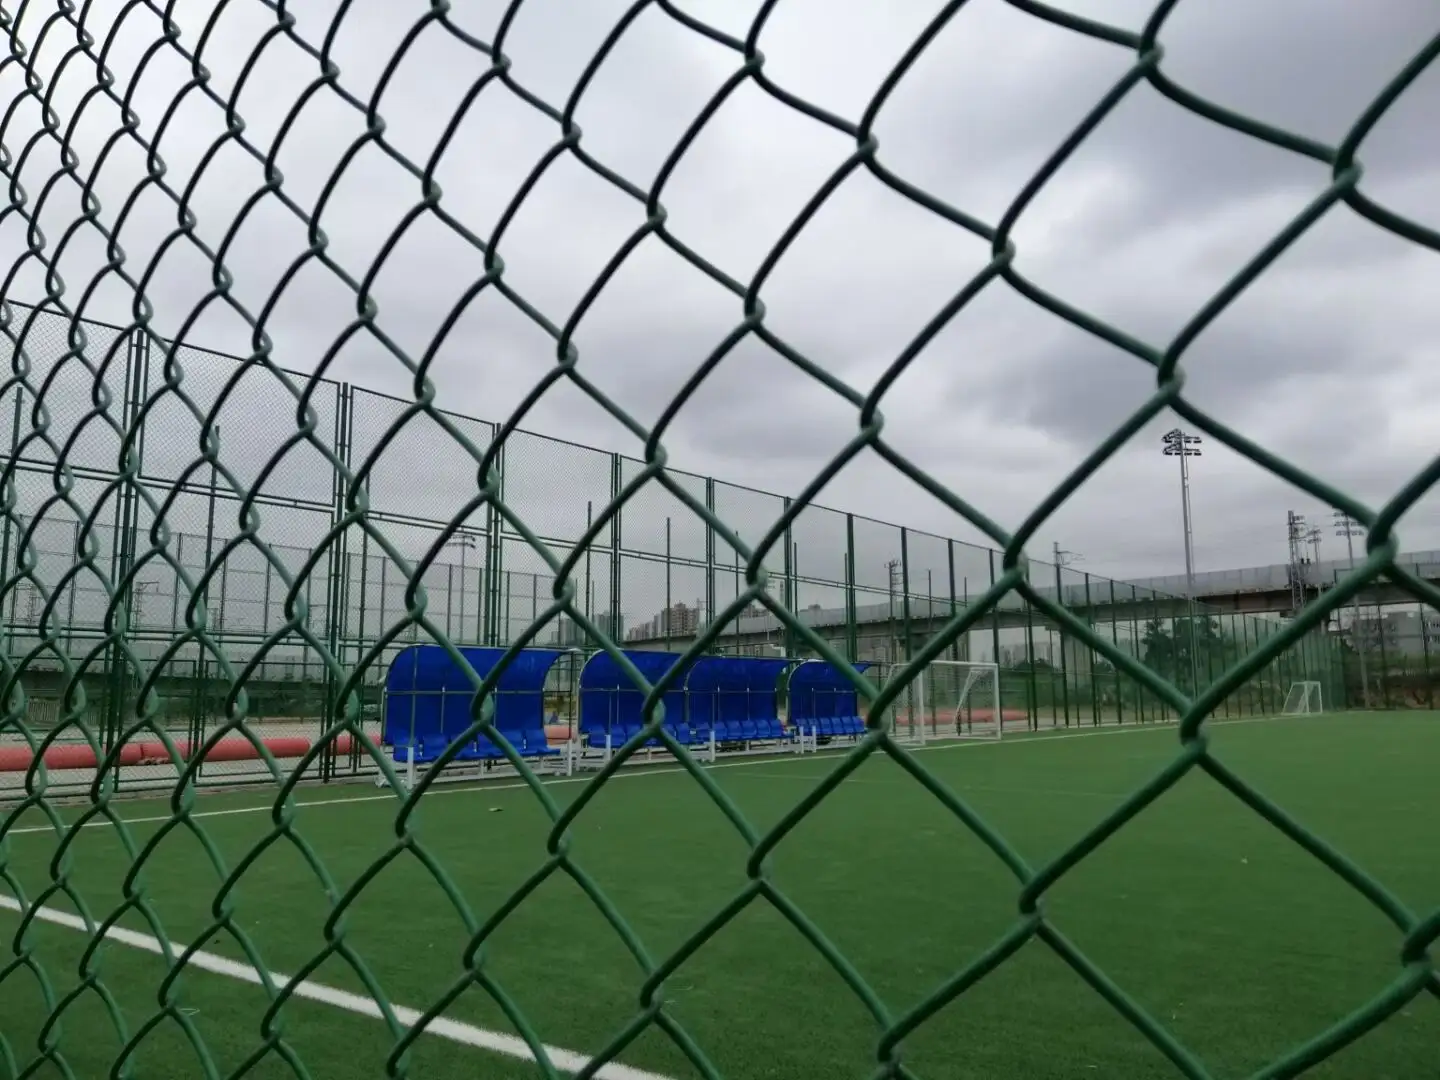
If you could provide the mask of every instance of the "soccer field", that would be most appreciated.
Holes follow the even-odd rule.
[[[681,1033],[720,1076],[812,1079],[882,1075],[883,1033],[1020,926],[1017,877],[911,774],[878,756],[847,777],[776,845],[757,884],[742,834],[692,777],[672,767],[620,773],[575,816],[566,846],[574,875],[546,853],[551,824],[536,794],[516,784],[435,788],[397,825],[397,798],[354,786],[303,789],[283,830],[259,792],[199,798],[187,825],[166,828],[171,808],[160,800],[117,803],[128,824],[75,830],[63,846],[37,811],[17,819],[2,849],[6,890],[46,909],[21,933],[13,899],[0,902],[4,1075],[111,1076],[128,1038],[130,1075],[154,1079],[217,1075],[341,1077],[385,1076],[399,1039],[371,1002],[382,995],[400,1028],[443,1001],[447,1022],[407,1044],[412,1077],[542,1076],[511,1017],[521,1015],[559,1073],[576,1072],[619,1039],[628,1043],[599,1075],[625,1080],[706,1075],[662,1028]],[[1197,769],[1046,891],[1045,918],[1214,1077],[1255,1075],[1402,979],[1401,932],[1354,889]],[[1212,748],[1222,761],[1423,916],[1440,904],[1440,861],[1435,858],[1440,716],[1357,714],[1214,725]],[[1171,1077],[1184,1073],[1041,940],[1033,939],[899,1040],[903,1074],[931,1078]],[[985,820],[1036,870],[1065,851],[1177,755],[1175,727],[1084,731],[930,747],[912,758]],[[1422,989],[1379,1026],[1305,1075],[1372,1080],[1429,1077],[1440,1067],[1440,1003]],[[756,835],[772,829],[841,762],[841,754],[726,762],[707,772]],[[146,902],[117,920],[129,933],[98,948],[72,923],[78,899],[97,922],[121,909],[126,891]],[[167,983],[155,936],[203,950],[180,978]],[[253,967],[304,980],[300,994],[273,1010]],[[589,790],[583,777],[546,788],[561,809]],[[702,938],[651,993],[646,974]]]

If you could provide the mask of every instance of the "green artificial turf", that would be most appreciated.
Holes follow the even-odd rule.
[[[1366,1001],[1398,976],[1401,934],[1359,894],[1205,775],[1193,773],[1062,878],[1044,899],[1049,920],[1218,1077],[1250,1076]],[[894,1017],[901,1016],[999,939],[1019,918],[1017,880],[942,804],[890,760],[872,759],[847,779],[781,842],[770,860],[771,881],[847,960]],[[1214,726],[1214,747],[1228,765],[1423,914],[1440,906],[1434,823],[1440,819],[1440,715],[1362,714]],[[787,917],[759,896],[665,980],[664,1005],[724,1077],[815,1080],[876,1075],[879,1026],[857,996]],[[912,1075],[929,1078],[1173,1077],[1183,1074],[1042,942],[1034,940],[904,1039],[899,1054]],[[569,850],[658,963],[746,889],[747,844],[691,777],[672,771],[635,772],[606,785],[573,824]],[[915,757],[1038,868],[1064,851],[1177,754],[1175,727],[933,748]],[[592,901],[563,872],[542,883],[489,937],[484,967],[549,1045],[594,1054],[640,1015],[641,967]],[[462,977],[466,922],[416,853],[404,851],[366,884],[343,920],[343,939],[394,1004],[425,1010]],[[77,989],[86,935],[38,922],[28,932],[36,970],[13,966],[17,914],[0,909],[0,1031],[12,1060],[0,1068],[42,1078],[66,1075],[37,1054],[50,1046],[75,1078],[110,1076],[121,1042],[100,992],[82,989],[48,1030],[38,972],[59,1001]],[[445,786],[421,800],[411,831],[482,924],[546,861],[547,818],[528,790]],[[215,973],[186,972],[175,991],[210,1060],[198,1056],[178,1023],[163,1019],[135,1051],[132,1073],[147,1080],[230,1074],[265,1046],[263,990]],[[331,899],[298,845],[281,835],[248,867],[224,903],[272,970],[294,975],[323,952]],[[302,790],[293,828],[342,894],[394,845],[397,801],[357,787]],[[279,1009],[283,1052],[296,1054],[311,1077],[383,1076],[393,1040],[382,1021],[299,999]],[[139,879],[168,938],[189,945],[213,926],[220,878],[198,836],[184,827],[170,832],[146,860]],[[1426,994],[1306,1076],[1382,1080],[1440,1075],[1440,1002]],[[839,763],[834,755],[729,762],[709,774],[758,832],[773,826]],[[98,919],[117,909],[131,860],[113,827],[75,833],[65,880]],[[106,943],[92,963],[131,1036],[157,1014],[164,961],[121,944]],[[229,813],[266,803],[265,792],[200,797],[194,822],[230,870],[272,831],[268,813]],[[424,1035],[410,1056],[413,1077],[537,1077],[535,1064]],[[47,832],[17,832],[0,851],[6,873],[34,900],[51,882],[57,840]],[[620,1055],[620,1062],[675,1078],[699,1075],[664,1033],[651,1026]],[[467,988],[445,1015],[503,1033],[514,1027],[481,988]],[[165,803],[139,800],[121,805],[135,844],[156,836]],[[336,954],[308,976],[330,986],[365,993],[360,977]],[[247,1075],[295,1076],[280,1051],[271,1051]],[[237,944],[223,932],[205,942],[207,951],[241,959]],[[563,807],[585,788],[570,782],[548,788]],[[119,925],[153,933],[133,911]],[[76,910],[60,893],[47,906]],[[44,825],[32,812],[18,826]]]

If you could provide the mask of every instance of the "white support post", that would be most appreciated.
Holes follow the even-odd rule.
[[[916,680],[918,687],[918,692],[915,696],[917,700],[919,715],[919,742],[923,747],[927,740],[926,722],[928,715],[927,695],[926,691],[928,679],[928,668],[921,670]],[[914,718],[912,718],[912,725],[915,723]]]

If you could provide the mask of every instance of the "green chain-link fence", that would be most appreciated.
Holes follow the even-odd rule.
[[[998,855],[1018,880],[1018,918],[1005,937],[903,1016],[893,1016],[813,923],[804,932],[876,1015],[880,1074],[907,1075],[896,1054],[902,1039],[1032,940],[1043,941],[1187,1076],[1209,1075],[1197,1058],[1046,919],[1045,892],[1188,773],[1202,770],[1357,890],[1398,927],[1396,979],[1344,1019],[1266,1068],[1265,1076],[1291,1076],[1332,1055],[1422,994],[1440,995],[1428,948],[1440,929],[1440,910],[1420,916],[1237,775],[1210,749],[1207,716],[1274,711],[1290,678],[1318,678],[1344,700],[1324,622],[1382,576],[1426,608],[1440,610],[1440,590],[1398,560],[1393,524],[1440,476],[1439,457],[1376,510],[1326,484],[1188,402],[1180,364],[1190,343],[1302,235],[1328,214],[1352,213],[1414,244],[1440,251],[1440,235],[1367,196],[1360,161],[1366,135],[1440,52],[1440,35],[1424,44],[1333,147],[1228,111],[1167,77],[1160,47],[1176,3],[1162,3],[1138,33],[1017,0],[1014,9],[1135,56],[1131,66],[992,224],[917,189],[886,167],[872,130],[876,113],[964,3],[944,4],[856,123],[808,105],[769,81],[757,43],[776,4],[764,4],[748,39],[738,40],[664,3],[635,3],[607,36],[589,70],[602,64],[647,8],[734,53],[734,72],[710,106],[748,85],[855,141],[855,151],[816,192],[764,265],[771,267],[845,178],[863,170],[918,207],[990,244],[994,256],[869,390],[855,390],[777,337],[764,321],[764,276],[738,282],[675,239],[666,226],[664,176],[645,189],[587,157],[573,111],[527,91],[506,56],[507,19],[488,41],[460,30],[437,3],[413,28],[450,35],[484,72],[476,92],[514,95],[555,122],[556,141],[513,197],[518,207],[557,158],[570,158],[634,201],[641,222],[593,288],[600,292],[641,239],[654,238],[733,295],[745,314],[673,403],[676,409],[747,336],[760,338],[855,409],[856,435],[806,489],[782,499],[667,469],[666,420],[647,428],[592,384],[571,336],[584,310],[540,312],[506,283],[501,241],[449,219],[426,165],[400,153],[327,57],[328,41],[301,35],[285,5],[261,6],[312,67],[311,90],[332,92],[369,121],[356,147],[381,153],[415,180],[415,213],[431,212],[484,254],[486,271],[474,286],[505,300],[556,341],[558,361],[514,414],[490,424],[441,410],[423,357],[386,345],[415,378],[408,401],[285,370],[256,313],[228,298],[224,259],[194,231],[186,192],[167,184],[155,143],[129,106],[144,67],[117,71],[82,7],[0,6],[8,47],[0,72],[17,94],[0,127],[0,163],[10,198],[1,216],[26,238],[7,270],[3,324],[9,363],[0,416],[13,427],[3,484],[4,738],[34,755],[80,740],[100,761],[79,823],[107,820],[128,836],[114,804],[130,742],[155,740],[180,783],[173,820],[197,831],[187,759],[276,717],[320,715],[320,738],[284,773],[274,835],[303,843],[293,817],[294,780],[391,765],[374,750],[367,714],[384,660],[410,638],[523,647],[579,639],[606,650],[657,704],[672,678],[648,685],[619,649],[628,641],[704,651],[755,638],[837,663],[865,658],[865,608],[884,608],[886,659],[905,661],[907,675],[879,687],[855,675],[876,725],[776,827],[762,835],[661,725],[658,713],[563,812],[519,755],[509,756],[555,824],[543,875],[571,873],[623,931],[623,920],[570,854],[566,830],[645,740],[657,737],[735,823],[749,846],[749,891],[666,960],[648,960],[636,1018],[585,1069],[593,1074],[651,1025],[667,1033],[704,1076],[716,1071],[666,1011],[659,989],[665,977],[759,893],[805,922],[768,880],[767,853],[869,757],[889,755]],[[1037,194],[1094,129],[1142,85],[1214,124],[1327,167],[1331,182],[1169,341],[1145,342],[1074,307],[1023,276],[1010,235]],[[1369,531],[1363,560],[1286,623],[1204,613],[1208,648],[1193,688],[1178,663],[1162,671],[1145,635],[1181,638],[1175,598],[1028,561],[1023,549],[1052,513],[1143,426],[1164,411],[1357,520]],[[1012,530],[1000,527],[888,443],[881,411],[889,388],[949,319],[990,289],[1008,289],[1154,369],[1157,389]],[[1034,868],[879,725],[912,674],[935,658],[983,655],[1014,663],[1030,724],[1178,717],[1178,747],[1168,764],[1056,859]],[[150,267],[129,264],[116,234],[125,209],[97,204],[33,52],[51,41],[93,82],[75,109],[104,99],[125,117],[112,136],[148,154],[146,190],[179,209],[169,244],[192,247],[215,267],[215,293],[254,329],[257,351],[240,363],[188,345],[184,312],[176,342],[163,336],[146,287]],[[994,553],[815,507],[814,495],[865,450],[874,451],[995,542]],[[561,380],[584,393],[644,444],[640,459],[601,454],[520,430],[538,395]],[[241,151],[267,168],[266,190],[311,232],[310,262],[330,269],[356,296],[355,333],[383,334],[385,319],[360,281],[326,258],[326,235],[237,119],[213,145]],[[157,4],[127,3],[118,17],[193,73],[186,92],[228,111],[197,52]],[[39,144],[61,148],[56,183],[83,188],[82,207],[60,236],[40,226],[45,193],[19,183],[26,156]],[[453,455],[458,483],[473,483],[461,514],[436,516],[405,465]],[[41,814],[66,836],[55,789],[37,766],[9,798],[0,839],[26,814]],[[92,281],[65,281],[58,252],[79,229],[104,238],[109,261]],[[0,956],[0,986],[45,969],[26,921]],[[118,328],[93,321],[87,306],[101,283],[130,291],[134,318]],[[59,1060],[52,1046],[36,1057],[0,1038],[3,1058],[19,1075]],[[21,913],[40,903],[21,888],[9,844],[0,847],[0,872]],[[487,702],[500,670],[475,680],[486,708],[467,734],[499,739]],[[9,295],[24,265],[45,267],[45,296]],[[107,924],[149,902],[131,884]],[[512,1018],[549,1075],[555,1072],[522,1016]],[[325,932],[339,950],[344,900]],[[164,994],[159,1014],[183,1024],[182,1009]],[[699,615],[671,636],[678,604]],[[54,892],[67,889],[65,860],[54,863]],[[389,70],[399,65],[414,35],[396,43]],[[398,816],[401,833],[428,775]]]

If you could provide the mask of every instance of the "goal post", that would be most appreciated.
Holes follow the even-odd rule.
[[[892,730],[898,738],[919,743],[947,739],[997,739],[1002,736],[1003,722],[998,664],[985,662],[936,660],[926,665],[892,704]],[[903,669],[897,666],[890,677]]]
[[[1313,715],[1323,712],[1322,690],[1320,681],[1305,680],[1292,682],[1289,688],[1281,710],[1281,715]]]

